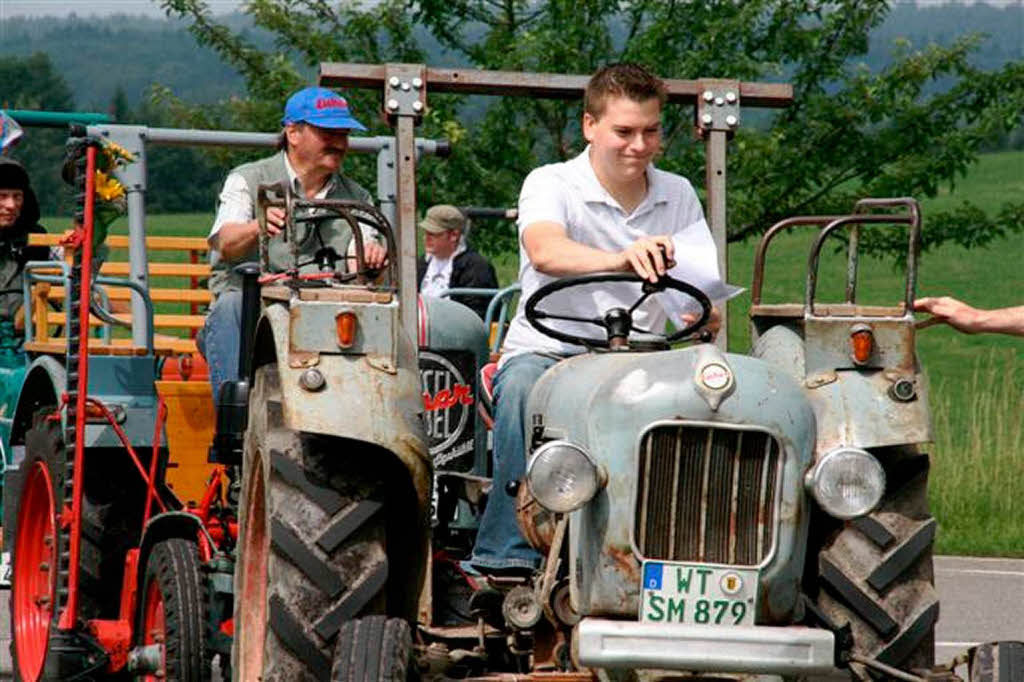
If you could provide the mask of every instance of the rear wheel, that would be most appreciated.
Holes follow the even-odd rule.
[[[199,682],[206,679],[204,647],[205,619],[200,591],[200,568],[195,544],[181,538],[173,538],[155,544],[148,556],[140,596],[136,635],[137,644],[145,646],[157,645],[161,652],[159,670],[153,675],[142,677],[149,682]]]
[[[43,678],[45,662],[47,675],[64,674],[66,664],[75,669],[84,657],[74,653],[79,643],[69,644],[65,637],[60,646],[67,655],[46,657],[54,637],[58,635],[56,619],[66,605],[69,564],[69,526],[57,523],[61,511],[72,507],[72,464],[67,458],[59,419],[51,419],[53,408],[38,411],[25,438],[25,457],[14,474],[5,480],[4,498],[7,518],[14,518],[12,557],[11,646],[15,678],[32,682]],[[99,501],[90,481],[111,475],[95,466],[91,475],[87,466],[86,482],[81,501],[82,527],[79,558],[79,620],[84,621],[94,618],[116,616],[123,568],[123,553],[118,554],[112,547],[125,541],[112,503]]]
[[[932,667],[934,659],[934,631],[939,612],[939,602],[934,588],[932,547],[937,522],[928,513],[927,482],[929,466],[927,455],[900,451],[879,454],[888,475],[886,496],[878,509],[869,515],[845,524],[825,546],[818,557],[820,591],[817,603],[836,625],[850,624],[856,653],[904,670]]]
[[[36,460],[29,465],[21,491],[14,551],[11,610],[13,640],[12,649],[15,673],[21,680],[37,680],[41,677],[47,648],[56,594],[57,571],[56,538],[56,507],[51,471],[46,461]]]
[[[330,678],[334,644],[342,625],[361,613],[384,612],[388,567],[385,551],[385,520],[379,494],[383,482],[362,474],[359,463],[368,458],[351,457],[341,441],[302,435],[284,427],[278,373],[275,365],[259,367],[254,378],[243,459],[243,486],[238,561],[236,565],[235,636],[232,660],[236,680],[325,680]]]
[[[414,678],[411,658],[412,652],[412,643],[409,625],[405,620],[383,616],[368,616],[350,621],[343,625],[339,634],[331,678],[332,682],[402,682]]]

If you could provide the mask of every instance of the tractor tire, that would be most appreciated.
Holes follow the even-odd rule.
[[[346,622],[339,633],[331,678],[332,682],[405,682],[415,678],[412,657],[412,639],[408,623],[401,619],[377,615],[359,618]]]
[[[1024,679],[1024,643],[1016,640],[981,644],[970,651],[969,676],[969,682],[1019,682]]]
[[[201,592],[200,564],[195,543],[179,538],[172,538],[155,544],[148,555],[139,597],[135,636],[137,645],[150,645],[163,643],[160,672],[140,678],[148,682],[202,682],[210,677],[204,650],[206,621]]]
[[[927,455],[900,450],[881,453],[879,458],[886,470],[887,490],[879,508],[870,514],[847,523],[827,542],[818,556],[819,607],[838,627],[848,623],[852,629],[854,653],[903,670],[930,668],[934,660],[934,631],[939,613],[939,602],[934,586],[932,551],[936,522],[928,513],[927,486],[929,463]]]
[[[56,629],[57,616],[66,605],[69,562],[69,530],[57,524],[57,514],[72,503],[72,467],[66,456],[59,420],[49,420],[50,411],[43,410],[35,415],[32,426],[26,435],[25,456],[4,492],[5,500],[14,519],[12,551],[11,644],[14,679],[34,682],[42,678],[51,635]],[[79,615],[82,620],[99,617],[115,608],[121,579],[103,575],[104,557],[102,543],[106,534],[102,526],[96,527],[89,521],[104,517],[104,513],[87,495],[83,493],[79,577]]]
[[[249,419],[243,455],[243,486],[235,583],[236,587],[232,668],[235,681],[287,682],[330,679],[334,645],[342,624],[361,614],[385,612],[388,569],[385,541],[386,521],[380,501],[384,483],[361,471],[372,464],[348,455],[337,442],[292,431],[284,427],[278,369],[272,364],[257,368],[249,401]]]

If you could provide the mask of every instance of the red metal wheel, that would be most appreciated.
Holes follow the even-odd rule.
[[[148,675],[143,678],[146,682],[159,682],[166,679],[166,623],[165,606],[160,584],[156,581],[150,581],[148,585],[144,596],[142,620],[142,644],[147,645],[160,645],[161,659],[159,671],[156,675]]]
[[[25,682],[35,682],[41,678],[46,655],[56,593],[57,568],[56,563],[56,509],[51,476],[46,464],[37,460],[32,464],[24,485],[19,507],[15,543],[13,586],[13,623],[18,633],[15,642],[19,674]]]
[[[241,623],[236,625],[237,647],[237,662],[240,679],[259,679],[263,670],[264,645],[268,620],[267,607],[267,590],[269,547],[269,535],[267,531],[264,473],[261,457],[254,457],[249,475],[249,493],[245,502],[246,522],[243,529],[241,557],[241,584],[235,596],[236,602],[241,605]]]

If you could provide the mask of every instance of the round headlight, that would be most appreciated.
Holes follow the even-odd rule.
[[[847,447],[842,447],[826,453],[807,475],[807,487],[823,510],[832,516],[841,519],[851,519],[868,514],[877,506],[885,490],[885,476],[883,468],[876,458],[864,450]]]
[[[581,507],[594,496],[602,485],[602,479],[598,466],[582,448],[570,442],[557,440],[544,443],[532,455],[527,466],[526,479],[531,493],[544,508],[556,513],[568,513]]]

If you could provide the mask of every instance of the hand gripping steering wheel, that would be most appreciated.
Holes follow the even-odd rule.
[[[689,283],[664,275],[656,283],[652,283],[633,273],[618,273],[606,272],[560,278],[541,287],[525,303],[525,315],[530,324],[539,331],[557,340],[572,344],[593,347],[619,349],[628,347],[628,334],[633,331],[659,336],[657,332],[638,328],[633,324],[632,314],[650,295],[672,289],[691,296],[701,307],[701,316],[696,321],[682,329],[664,337],[664,343],[670,344],[683,339],[702,327],[710,316],[712,308],[711,302],[703,292]],[[642,283],[641,294],[628,309],[618,307],[610,309],[601,317],[588,318],[550,313],[537,309],[538,304],[553,293],[565,289],[600,282],[625,282]],[[606,330],[607,338],[597,339],[558,331],[544,324],[541,320],[560,320],[593,324]]]

